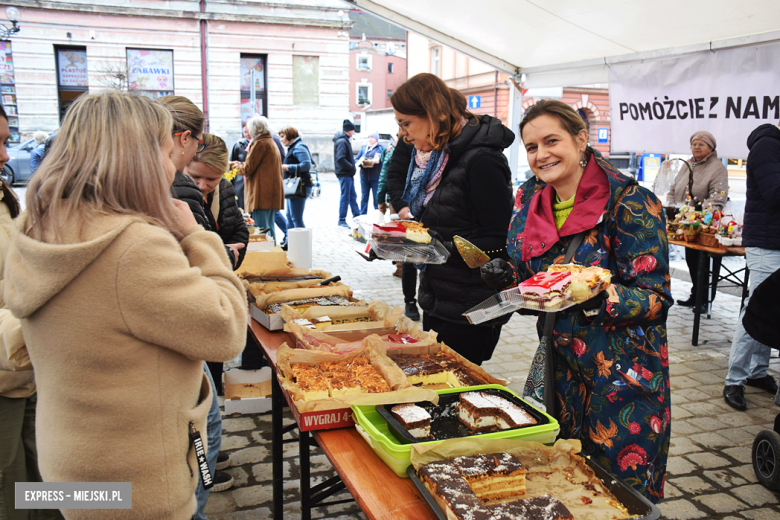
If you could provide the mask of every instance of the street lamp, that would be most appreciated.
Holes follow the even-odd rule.
[[[7,40],[14,34],[18,33],[20,30],[18,23],[21,18],[21,13],[18,8],[12,6],[7,8],[5,12],[8,20],[12,23],[12,27],[7,27],[6,25],[0,24],[0,40]]]

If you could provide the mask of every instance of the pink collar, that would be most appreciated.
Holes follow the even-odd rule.
[[[557,243],[560,237],[570,236],[594,228],[603,214],[610,196],[610,185],[606,175],[592,154],[576,192],[574,206],[566,221],[559,231],[556,227],[551,206],[555,196],[555,189],[548,184],[531,198],[522,237],[522,261],[526,262],[545,253]]]

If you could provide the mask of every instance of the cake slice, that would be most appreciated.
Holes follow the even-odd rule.
[[[407,355],[399,354],[391,357],[408,378],[410,384],[415,385],[443,384],[448,382],[448,375],[446,369],[439,363],[428,355]]]
[[[514,455],[506,453],[495,453],[482,455],[458,457],[452,460],[453,464],[459,471],[477,497],[484,501],[499,499],[525,494],[526,488],[526,469],[523,465]]]
[[[568,290],[571,282],[572,276],[570,272],[567,271],[563,272],[541,272],[522,282],[519,287],[521,295],[528,306],[533,308],[551,310],[559,308],[568,296]]]
[[[523,500],[518,502],[524,503],[532,512],[534,520],[573,520],[574,518],[572,514],[568,509],[561,501],[547,494],[541,496]]]
[[[304,401],[310,401],[329,398],[329,387],[327,382],[328,381],[321,377],[299,380],[297,384],[303,396]]]
[[[432,462],[423,466],[419,470],[419,474],[426,488],[437,498],[440,505],[444,505],[454,517],[460,519],[489,520],[493,518],[490,512],[474,494],[455,466],[448,460],[441,460]]]
[[[483,392],[466,392],[459,395],[459,401],[456,407],[459,419],[471,432],[489,431],[499,429],[507,429],[533,425],[539,422],[527,412],[506,399]]]
[[[350,374],[343,374],[328,379],[328,383],[331,397],[337,397],[360,393],[362,392],[362,388],[357,379]]]
[[[415,404],[402,404],[394,406],[390,410],[392,415],[407,432],[414,437],[421,440],[426,440],[431,438],[431,416],[427,410]]]

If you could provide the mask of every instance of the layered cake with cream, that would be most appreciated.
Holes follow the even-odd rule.
[[[476,374],[464,366],[452,356],[443,352],[434,355],[426,354],[398,354],[389,356],[402,370],[411,384],[416,386],[441,385],[457,388],[485,384],[485,381]]]
[[[538,423],[536,419],[517,405],[502,397],[482,392],[464,392],[459,395],[459,401],[456,407],[459,420],[472,432],[477,432],[508,429],[534,425]]]
[[[611,281],[611,273],[609,270],[595,266],[586,266],[575,264],[554,264],[548,267],[548,273],[559,273],[568,272],[572,275],[569,290],[571,300],[581,301],[588,299],[597,292],[604,289]]]
[[[514,455],[507,453],[493,453],[480,455],[459,457],[452,460],[453,464],[458,470],[476,496],[483,501],[506,498],[525,494],[526,488],[526,469],[520,461]]]
[[[538,309],[553,310],[560,307],[568,296],[568,291],[571,280],[571,273],[567,271],[565,272],[541,272],[528,279],[521,283],[519,287],[522,296],[527,306]]]
[[[379,372],[372,366],[366,357],[357,357],[346,360],[321,363],[317,365],[295,363],[291,365],[292,377],[305,401],[310,401],[332,397],[339,397],[359,393],[375,393],[390,392],[392,389]]]
[[[333,295],[335,296],[326,296],[302,299],[285,302],[270,304],[264,307],[263,310],[267,315],[278,314],[281,310],[283,305],[287,305],[297,310],[302,313],[310,307],[317,306],[354,306],[356,302],[352,302],[346,297]]]
[[[542,496],[503,503],[489,507],[490,511],[493,515],[493,520],[516,520],[520,519],[537,520],[573,520],[574,518],[572,514],[562,502],[556,498],[548,494]]]
[[[427,244],[431,242],[431,237],[428,232],[428,228],[425,228],[422,223],[413,221],[397,221],[387,224],[374,224],[372,230],[371,239],[383,243],[414,243]]]
[[[392,415],[409,434],[420,440],[428,440],[431,436],[431,416],[427,410],[415,404],[402,404],[391,407],[390,411]]]

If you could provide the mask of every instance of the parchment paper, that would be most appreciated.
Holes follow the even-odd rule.
[[[610,501],[617,503],[615,499],[587,465],[584,459],[578,454],[581,449],[581,441],[560,439],[551,447],[539,443],[522,441],[514,439],[451,439],[435,444],[412,444],[411,461],[416,470],[432,461],[471,455],[505,452],[514,454],[527,468],[527,485],[526,494],[515,497],[509,500],[524,499],[549,494],[563,502],[576,520],[602,520],[615,518],[622,519],[631,517],[623,510],[611,505]],[[594,487],[596,491],[590,491],[581,485],[587,483]],[[582,497],[592,500],[590,504],[584,504]],[[492,500],[489,504],[501,502]],[[456,519],[448,513],[448,518]],[[567,480],[566,475],[572,476]]]
[[[285,342],[277,351],[277,362],[280,373],[279,382],[282,387],[289,392],[300,412],[320,411],[345,408],[354,405],[374,405],[430,401],[438,404],[438,395],[434,391],[422,389],[410,385],[402,371],[389,359],[381,348],[367,346],[365,349],[344,354],[340,354],[289,348]],[[350,359],[356,357],[367,357],[374,368],[381,374],[393,391],[373,394],[363,393],[312,401],[304,401],[296,383],[292,379],[291,365],[296,363],[313,364]]]
[[[339,282],[339,283],[323,287],[312,287],[271,292],[266,294],[255,295],[258,307],[262,308],[271,304],[288,302],[296,300],[313,298],[327,296],[342,296],[346,298],[351,297],[352,293],[351,289],[347,286]]]

